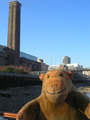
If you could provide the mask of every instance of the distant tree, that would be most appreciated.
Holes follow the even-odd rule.
[[[2,69],[2,72],[9,72],[14,73],[14,68],[9,66],[5,67]]]
[[[24,70],[22,69],[17,68],[19,69],[15,69],[15,73],[24,73]]]

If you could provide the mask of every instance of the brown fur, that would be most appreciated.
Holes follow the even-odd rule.
[[[49,70],[46,74],[42,74],[41,73],[40,78],[43,82],[42,86],[42,90],[41,95],[37,98],[29,102],[19,111],[17,116],[17,120],[89,120],[90,118],[90,98],[83,94],[77,91],[73,84],[72,85],[71,77],[72,79],[72,74],[71,72],[67,72],[63,70],[59,69],[55,69],[50,71]]]

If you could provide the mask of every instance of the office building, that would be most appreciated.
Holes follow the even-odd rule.
[[[70,57],[66,56],[64,57],[63,58],[63,64],[70,64],[71,62],[70,61]]]

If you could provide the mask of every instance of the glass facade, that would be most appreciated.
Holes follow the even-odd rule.
[[[20,52],[20,57],[25,58],[30,60],[37,61],[37,57],[33,56],[23,52]]]

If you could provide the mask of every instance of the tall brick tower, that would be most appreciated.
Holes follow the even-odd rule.
[[[15,1],[9,2],[9,16],[8,31],[8,41],[7,46],[10,48],[14,50],[14,55],[11,56],[15,58],[11,59],[14,61],[10,63],[14,63],[13,64],[18,66],[20,63],[20,9],[21,5],[17,0]]]

